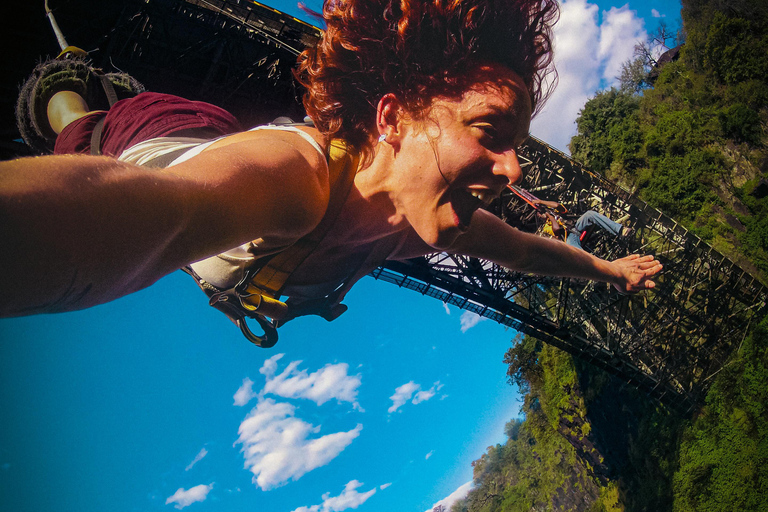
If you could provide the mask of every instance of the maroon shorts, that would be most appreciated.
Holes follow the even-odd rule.
[[[155,137],[172,136],[183,136],[203,138],[211,138],[243,130],[233,115],[220,108],[204,102],[192,101],[166,94],[146,92],[131,98],[118,101],[108,112],[96,112],[85,116],[67,125],[57,138],[54,153],[59,154],[90,153],[92,131],[101,118],[105,118],[101,138],[101,153],[110,156],[118,156],[126,149],[138,143]]]

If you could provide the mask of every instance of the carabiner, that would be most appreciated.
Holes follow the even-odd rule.
[[[260,325],[264,332],[263,336],[258,336],[253,333],[247,323],[246,316],[242,316],[236,319],[236,323],[248,341],[261,348],[271,348],[278,342],[278,333],[273,323],[268,321],[263,317],[254,315],[253,317]]]

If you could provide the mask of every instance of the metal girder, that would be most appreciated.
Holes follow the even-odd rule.
[[[525,174],[523,187],[543,199],[561,202],[575,215],[594,209],[637,230],[629,244],[612,237],[600,237],[589,249],[599,256],[612,259],[634,252],[652,253],[665,265],[656,289],[626,297],[605,284],[541,277],[514,272],[487,261],[442,253],[403,262],[391,262],[372,273],[374,278],[408,288],[491,319],[559,347],[610,372],[671,406],[687,411],[700,401],[711,381],[743,339],[755,315],[765,315],[768,290],[754,278],[677,223],[624,190],[584,168],[540,140],[532,138],[518,151]],[[505,192],[490,210],[513,226],[520,227],[520,219],[532,211],[516,194]]]
[[[153,91],[171,93],[216,104],[234,113],[246,127],[286,115],[302,120],[304,114],[299,99],[300,94],[292,75],[298,53],[308,46],[316,43],[322,33],[319,29],[278,11],[253,1],[213,0],[125,0],[123,12],[114,28],[105,35],[99,45],[98,64],[105,68],[115,67],[128,71]]]

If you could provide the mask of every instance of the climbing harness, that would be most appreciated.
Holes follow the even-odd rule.
[[[310,256],[333,226],[351,190],[359,162],[359,155],[355,153],[341,140],[334,140],[330,143],[328,161],[330,189],[330,200],[325,214],[316,228],[308,234],[277,254],[258,259],[246,270],[245,275],[234,288],[220,289],[204,280],[190,266],[182,269],[193,277],[209,299],[209,304],[223,313],[239,327],[246,339],[262,348],[271,348],[278,340],[277,328],[294,318],[307,315],[317,315],[329,321],[336,319],[348,308],[340,303],[353,284],[384,261],[392,249],[385,239],[377,243],[362,263],[335,287],[331,293],[323,297],[299,301],[290,298],[283,302],[280,295],[292,273]],[[257,336],[248,325],[247,319],[254,319],[265,333]]]

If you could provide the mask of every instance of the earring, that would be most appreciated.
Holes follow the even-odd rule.
[[[385,141],[386,141],[387,135],[385,134],[381,134],[379,138],[378,137],[378,142],[381,143]]]

